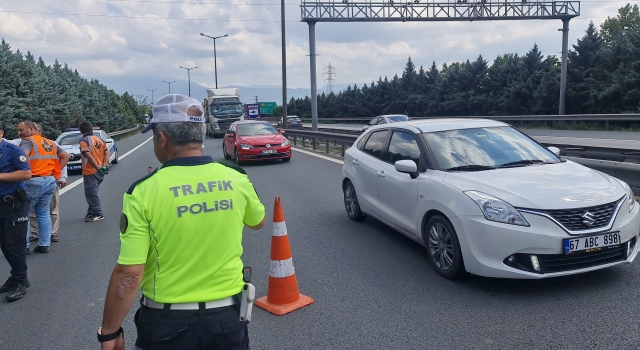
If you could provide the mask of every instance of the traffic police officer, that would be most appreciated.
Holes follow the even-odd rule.
[[[121,325],[131,306],[140,285],[143,295],[135,318],[138,334],[136,349],[249,349],[247,322],[240,320],[239,295],[243,289],[242,238],[243,227],[258,230],[265,224],[265,210],[244,170],[217,163],[209,156],[203,156],[202,148],[205,132],[203,110],[198,101],[184,95],[172,94],[159,99],[153,107],[153,121],[142,132],[153,130],[154,153],[163,166],[132,185],[124,196],[120,227],[121,249],[117,264],[113,271],[106,295],[102,327],[98,329],[98,339],[102,344],[102,349],[124,349],[124,339]]]
[[[0,293],[8,293],[5,298],[8,301],[14,301],[23,297],[29,284],[27,277],[26,252],[26,242],[24,238],[26,236],[29,212],[29,202],[24,181],[31,178],[31,170],[25,152],[17,146],[3,140],[4,128],[0,121],[0,247],[11,268],[11,276],[0,288]]]

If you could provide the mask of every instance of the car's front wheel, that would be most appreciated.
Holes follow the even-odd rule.
[[[234,152],[235,160],[237,165],[241,165],[242,164],[242,160],[241,162],[237,149],[238,148],[234,148]]]
[[[230,159],[231,157],[226,151],[224,143],[223,143],[222,147],[222,151],[223,153],[224,159]]]
[[[119,160],[118,159],[118,154],[116,149],[115,154],[113,161],[110,163],[114,164],[117,164]]]
[[[464,265],[459,243],[455,230],[448,220],[444,217],[440,215],[435,215],[430,219],[425,227],[424,233],[427,253],[436,272],[442,276],[451,279],[459,277],[464,273]]]
[[[347,181],[343,187],[344,199],[345,208],[350,219],[356,221],[360,221],[365,219],[368,216],[362,212],[360,208],[356,192],[354,187],[351,181]]]

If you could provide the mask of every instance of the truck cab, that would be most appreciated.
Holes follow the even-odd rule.
[[[223,136],[231,123],[241,120],[245,120],[245,110],[239,96],[237,88],[229,88],[227,89],[207,89],[207,97],[203,105],[205,112],[207,127],[207,135],[214,137]]]

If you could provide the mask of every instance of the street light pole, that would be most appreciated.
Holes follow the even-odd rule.
[[[223,36],[214,37],[201,33],[199,34],[202,36],[208,37],[214,40],[214,65],[215,83],[216,89],[218,88],[217,77],[217,63],[216,44],[216,39],[218,39],[224,37],[228,37],[228,34],[222,35]]]
[[[193,69],[197,68],[197,66],[190,68],[188,68],[180,66],[180,68],[185,69],[188,71],[188,75],[189,89],[189,97],[191,97],[190,94],[190,70]]]
[[[287,123],[287,89],[286,66],[286,51],[285,28],[285,1],[281,0],[281,38],[282,42],[281,46],[282,52],[282,80],[283,108],[282,127],[286,129]]]
[[[163,81],[163,82],[168,84],[169,86],[169,94],[171,94],[170,86],[172,82],[173,83],[176,81],[166,82],[168,81]]]
[[[154,91],[158,90],[156,89],[148,89],[146,90],[151,91],[152,95],[152,106],[154,103],[154,99],[153,95]]]

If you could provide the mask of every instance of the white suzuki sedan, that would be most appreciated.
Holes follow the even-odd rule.
[[[505,123],[480,119],[433,119],[398,123],[373,127],[362,134],[346,152],[343,170],[344,201],[347,213],[352,220],[361,220],[370,215],[425,246],[435,271],[447,278],[457,277],[465,272],[488,277],[534,279],[580,273],[632,262],[638,253],[637,242],[640,229],[639,207],[630,187],[621,180],[561,158],[551,151]]]

